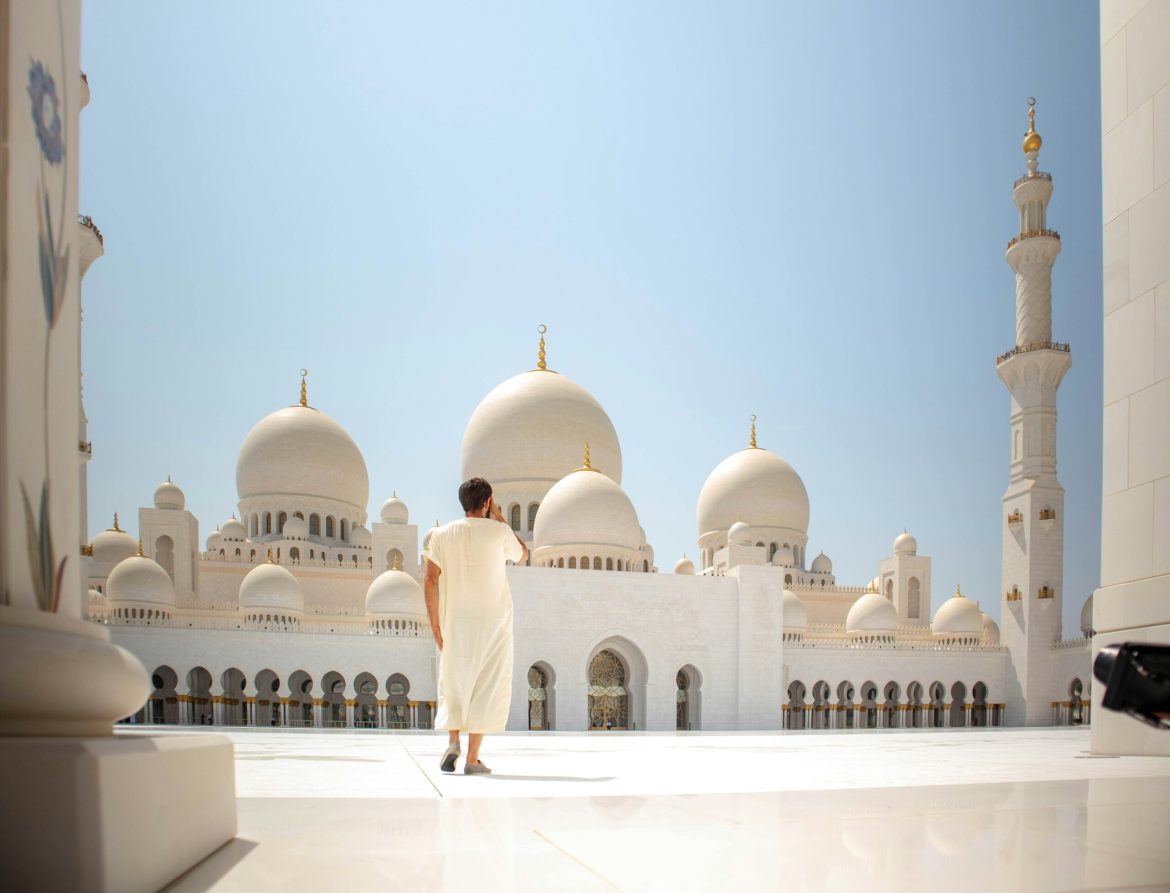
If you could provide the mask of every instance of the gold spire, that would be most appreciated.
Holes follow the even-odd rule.
[[[541,371],[547,371],[546,352],[544,335],[548,330],[547,325],[543,324],[538,326],[538,331],[540,335],[538,353],[538,362],[537,369]]]
[[[270,547],[267,551],[267,563],[272,564],[276,564],[274,557],[273,551]]]
[[[136,557],[144,557],[144,551],[143,544],[141,539],[139,539],[137,548]]]
[[[115,512],[113,518],[113,526],[111,529],[115,531],[122,532],[119,525],[119,521],[117,512]]]
[[[757,449],[756,423],[757,417],[754,413],[750,418],[751,419],[750,438],[749,448],[753,449]]]
[[[591,464],[590,444],[586,441],[584,453],[584,465],[574,470],[576,471],[598,471]]]
[[[877,586],[874,580],[872,578],[866,588],[866,593],[872,593],[877,594],[878,590]]]
[[[1029,97],[1029,128],[1023,140],[1023,150],[1025,154],[1039,151],[1042,144],[1042,137],[1036,132],[1034,123],[1035,115],[1035,105],[1036,101],[1034,97]]]
[[[392,564],[392,570],[398,571],[402,571],[401,557],[396,552],[393,557]]]
[[[299,405],[303,407],[308,407],[307,396],[307,387],[306,380],[308,373],[307,369],[302,368],[300,371],[301,378],[300,397]]]
[[[962,597],[961,588],[959,583],[957,583],[956,586],[955,597]]]

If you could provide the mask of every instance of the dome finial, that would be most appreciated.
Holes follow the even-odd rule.
[[[1034,97],[1029,97],[1028,101],[1029,109],[1029,128],[1023,140],[1023,150],[1026,154],[1039,151],[1042,144],[1041,136],[1035,131],[1035,107],[1036,101]]]
[[[302,368],[300,371],[301,378],[300,395],[300,400],[299,405],[303,407],[308,407],[307,396],[307,386],[306,381],[308,373],[307,369]]]
[[[585,442],[584,459],[583,465],[574,471],[598,471],[591,465],[591,457],[590,446],[588,442]]]
[[[143,544],[141,539],[139,539],[138,542],[136,556],[139,557],[144,557],[144,549]]]
[[[115,512],[113,518],[113,525],[112,530],[116,531],[121,532],[121,529],[119,525],[119,521],[117,512]]]
[[[392,570],[397,571],[402,571],[401,556],[395,552],[392,561]]]
[[[751,422],[750,435],[750,447],[748,448],[754,449],[758,448],[757,443],[756,426],[757,416],[753,413],[750,418]]]
[[[866,593],[878,593],[878,589],[874,579],[871,579],[868,584],[866,589]]]
[[[547,371],[546,352],[545,341],[544,336],[548,329],[547,325],[541,323],[538,327],[538,331],[540,335],[538,353],[538,362],[537,369],[541,371]]]
[[[276,562],[274,558],[273,550],[270,547],[267,551],[267,563],[271,564],[275,564]]]
[[[956,586],[955,597],[962,597],[961,588],[959,583],[957,583]]]

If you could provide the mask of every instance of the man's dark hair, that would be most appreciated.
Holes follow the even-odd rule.
[[[459,500],[465,512],[480,510],[492,496],[493,491],[489,482],[483,478],[475,477],[463,483],[459,490]]]

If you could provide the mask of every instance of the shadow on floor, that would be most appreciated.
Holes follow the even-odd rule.
[[[518,775],[494,773],[486,776],[477,776],[489,780],[512,781],[547,782],[582,782],[591,783],[612,781],[615,777],[585,777],[542,775]]]
[[[237,837],[222,846],[168,885],[159,893],[202,893],[212,888],[253,850],[258,846],[257,842]]]

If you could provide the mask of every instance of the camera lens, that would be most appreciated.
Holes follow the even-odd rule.
[[[1108,682],[1112,674],[1119,651],[1119,646],[1115,645],[1103,647],[1094,662],[1093,668],[1094,676],[1100,681],[1104,683]]]

